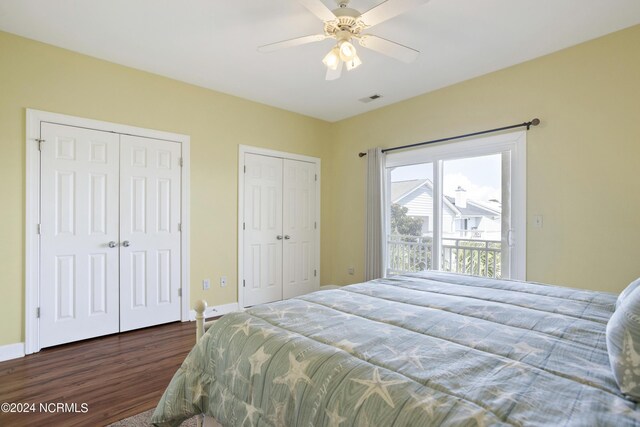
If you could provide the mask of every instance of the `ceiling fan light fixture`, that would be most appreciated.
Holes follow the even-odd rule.
[[[348,71],[349,71],[356,68],[362,64],[362,62],[358,55],[356,54],[351,60],[346,62],[346,66]]]
[[[343,40],[338,43],[340,57],[343,61],[348,62],[352,60],[356,55],[356,50],[354,46],[347,40]]]
[[[339,64],[340,64],[340,60],[339,49],[335,46],[324,58],[322,62],[323,62],[328,69],[335,70],[337,69]]]

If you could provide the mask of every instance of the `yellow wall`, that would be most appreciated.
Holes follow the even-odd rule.
[[[325,145],[328,123],[110,63],[0,32],[0,194],[2,199],[0,233],[0,345],[23,341],[24,273],[25,109],[30,108],[191,135],[191,301],[203,298],[216,305],[235,302],[237,293],[237,155],[239,143],[319,157],[326,165]],[[217,286],[220,275],[228,275],[229,283],[225,289]],[[213,280],[210,291],[202,291],[201,281],[205,278]],[[329,243],[322,241],[322,248],[330,247]]]
[[[373,146],[391,147],[516,123],[539,117],[543,124],[528,133],[527,212],[529,219],[536,214],[544,215],[543,229],[527,228],[527,279],[584,288],[617,292],[640,275],[640,191],[638,173],[640,156],[640,25],[635,27],[525,63],[430,93],[335,124],[336,140],[331,154],[333,189],[333,208],[323,225],[332,229],[332,277],[324,280],[340,284],[362,281],[364,260],[364,217],[365,159],[358,159],[357,153]],[[356,265],[356,276],[348,276],[348,265]],[[350,206],[348,216],[337,207]]]
[[[322,161],[321,283],[345,284],[361,280],[364,261],[364,159],[359,159],[356,153],[372,146],[393,146],[523,121],[538,116],[544,123],[528,134],[528,215],[544,214],[544,229],[528,228],[528,279],[617,292],[640,273],[640,221],[640,198],[636,168],[640,152],[640,25],[629,29],[538,59],[362,115],[332,124],[287,112],[110,63],[0,32],[0,194],[2,198],[0,237],[0,345],[23,341],[25,107],[191,135],[192,152],[191,189],[191,301],[205,297],[214,305],[236,302],[237,145],[246,144],[320,157]],[[221,274],[229,277],[229,287],[201,291],[201,279],[210,277],[214,285]],[[353,277],[346,273],[351,264],[357,271]]]

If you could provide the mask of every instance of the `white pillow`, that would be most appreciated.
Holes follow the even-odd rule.
[[[632,282],[622,291],[617,299],[616,304],[616,309],[621,305],[622,301],[626,298],[639,286],[640,286],[640,277]]]
[[[621,391],[631,399],[640,402],[640,289],[635,289],[628,293],[624,297],[607,324],[606,333],[607,348],[611,367],[616,381]]]

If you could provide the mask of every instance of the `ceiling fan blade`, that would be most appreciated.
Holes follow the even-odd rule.
[[[364,47],[373,50],[406,63],[411,63],[418,57],[420,52],[416,50],[377,36],[371,35],[363,35],[359,40],[359,44]]]
[[[341,60],[338,66],[335,70],[330,69],[332,68],[327,68],[326,77],[324,78],[328,81],[335,80],[339,78],[340,78],[342,71],[343,67],[343,63]]]
[[[322,21],[332,21],[336,19],[336,17],[330,9],[323,3],[319,0],[296,0],[305,7]]]
[[[424,4],[430,0],[385,0],[384,2],[374,7],[361,15],[360,19],[369,27],[376,25]]]
[[[271,52],[282,49],[297,46],[314,42],[318,42],[323,40],[327,37],[321,33],[317,35],[311,35],[290,39],[269,44],[258,47],[258,51],[264,53]]]

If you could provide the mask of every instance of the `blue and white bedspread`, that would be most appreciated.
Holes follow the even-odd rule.
[[[518,426],[621,426],[640,425],[640,412],[636,404],[623,397],[610,370],[605,337],[606,324],[614,310],[616,295],[522,282],[494,280],[436,272],[426,272],[388,278],[315,293],[230,314],[218,320],[188,356],[159,403],[152,420],[158,425],[176,425],[193,414],[207,413],[225,426],[427,426],[436,425],[459,426],[509,425]]]

